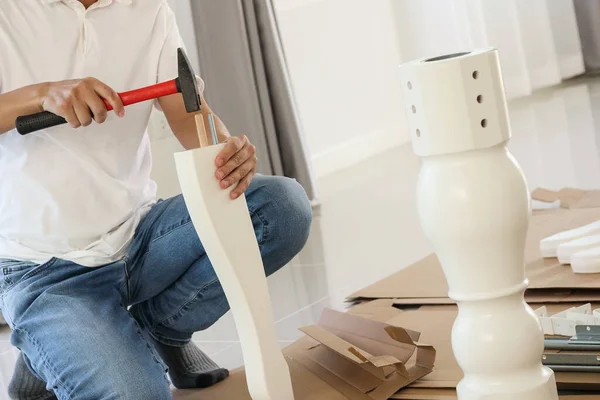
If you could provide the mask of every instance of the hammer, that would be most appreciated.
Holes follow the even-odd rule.
[[[168,81],[150,86],[118,94],[125,106],[177,93],[181,93],[183,97],[186,110],[189,113],[200,111],[202,105],[200,99],[195,75],[189,61],[183,49],[178,48],[178,78]],[[67,123],[64,118],[47,111],[37,113],[25,116],[21,116],[16,119],[16,127],[18,132],[22,135],[59,125]],[[112,110],[112,106],[107,101],[103,99],[108,111]]]

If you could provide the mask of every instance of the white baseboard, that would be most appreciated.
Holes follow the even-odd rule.
[[[393,132],[387,131],[382,132],[374,132],[358,137],[327,150],[312,156],[312,164],[314,176],[318,179],[343,169],[349,167],[376,155],[384,152],[408,142],[410,139],[407,132],[397,131]]]
[[[529,74],[531,86],[533,90],[535,90],[552,86],[559,84],[562,80],[561,74],[557,63],[553,65],[553,63],[541,66],[537,66],[529,69]]]
[[[585,72],[585,68],[583,58],[581,53],[577,53],[569,56],[559,56],[559,65],[561,73],[563,79],[568,79],[582,74]]]

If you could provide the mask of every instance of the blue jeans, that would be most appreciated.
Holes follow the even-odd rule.
[[[0,260],[0,308],[12,331],[11,343],[22,351],[32,371],[54,391],[59,399],[90,400],[120,399],[161,400],[171,398],[165,365],[148,340],[146,334],[163,343],[176,346],[186,344],[195,332],[208,328],[229,310],[229,304],[192,224],[182,195],[157,203],[140,224],[126,257],[120,261],[97,268],[90,268],[55,258],[42,265],[12,260]],[[270,275],[286,264],[302,249],[307,239],[312,218],[310,204],[301,186],[290,178],[255,176],[246,194],[249,209],[262,256],[266,275]]]

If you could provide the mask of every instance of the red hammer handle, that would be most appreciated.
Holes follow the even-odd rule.
[[[135,90],[119,93],[119,96],[125,106],[161,97],[178,93],[179,91],[175,78],[174,80],[165,82]],[[112,105],[105,99],[103,99],[107,108],[109,111],[113,109]]]

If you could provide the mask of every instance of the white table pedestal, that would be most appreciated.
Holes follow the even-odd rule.
[[[465,375],[457,389],[459,400],[556,400],[558,396],[553,372],[542,365],[543,334],[539,321],[523,298],[527,283],[524,264],[524,248],[530,213],[529,191],[522,171],[506,147],[510,134],[508,118],[497,53],[493,48],[480,51],[408,63],[401,66],[403,89],[414,150],[423,159],[416,192],[421,226],[433,245],[450,287],[449,296],[457,302],[459,311],[452,333],[453,352]]]

